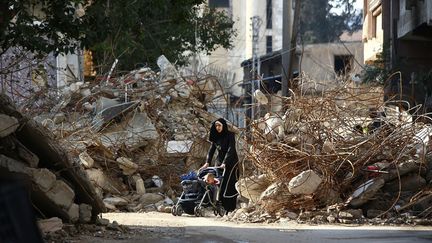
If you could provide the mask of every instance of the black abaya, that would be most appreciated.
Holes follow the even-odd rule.
[[[228,127],[226,122],[223,118],[216,120],[223,124],[223,129],[221,133],[218,133],[215,128],[215,122],[213,122],[210,132],[210,140],[212,144],[207,157],[207,163],[210,163],[217,148],[218,152],[216,166],[225,165],[224,177],[221,184],[221,188],[219,198],[223,206],[227,212],[233,211],[236,207],[236,204],[238,193],[235,187],[235,183],[236,183],[239,177],[238,162],[238,156],[236,151],[235,142],[235,136],[233,132],[228,131]]]

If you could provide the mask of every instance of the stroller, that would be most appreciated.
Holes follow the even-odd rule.
[[[183,189],[183,191],[177,203],[172,208],[171,213],[175,216],[180,216],[184,213],[197,216],[197,217],[204,216],[204,208],[212,208],[216,217],[218,214],[222,217],[225,213],[225,210],[222,206],[218,199],[218,196],[223,177],[223,169],[215,167],[209,167],[199,172],[199,174],[195,178],[188,176],[190,178],[185,178],[181,181],[181,185]],[[213,174],[220,182],[219,185],[209,185],[203,180],[204,176],[209,173]]]

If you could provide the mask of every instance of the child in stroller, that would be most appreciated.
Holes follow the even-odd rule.
[[[215,215],[224,216],[225,211],[218,199],[219,186],[223,177],[222,173],[223,169],[216,167],[209,167],[200,171],[195,178],[191,177],[183,179],[181,183],[183,191],[178,201],[171,211],[174,216],[181,216],[183,212],[188,214],[198,216],[196,217],[204,216],[203,208],[212,208]]]

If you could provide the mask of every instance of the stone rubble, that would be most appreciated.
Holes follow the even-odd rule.
[[[242,197],[249,201],[229,217],[233,220],[252,222],[283,222],[294,220],[300,223],[310,223],[325,224],[331,223],[379,225],[383,224],[398,225],[402,224],[423,225],[430,225],[432,212],[430,205],[432,201],[432,148],[429,143],[432,129],[428,116],[418,114],[412,114],[391,104],[382,103],[381,94],[374,97],[368,89],[351,91],[348,87],[324,92],[321,97],[315,97],[319,102],[310,97],[290,98],[288,106],[283,114],[267,114],[251,123],[252,134],[253,138],[249,140],[247,157],[252,167],[257,168],[260,174],[253,170],[252,176],[240,179],[236,185]],[[379,108],[371,110],[381,110],[380,115],[370,113],[366,106]],[[259,186],[258,177],[266,178],[266,186]]]
[[[41,220],[39,225],[44,233],[57,232],[62,226],[62,222],[73,223],[80,219],[80,207],[86,204],[85,221],[89,222],[100,213],[106,210],[101,200],[96,195],[94,187],[85,175],[84,169],[74,165],[69,155],[53,136],[51,132],[38,123],[19,112],[8,97],[0,94],[0,126],[6,125],[6,129],[0,127],[0,170],[2,174],[2,179],[22,183],[28,187],[31,203],[36,209],[37,215]]]
[[[48,113],[37,116],[31,121],[39,126],[43,125],[51,131],[43,130],[64,152],[56,151],[57,158],[65,158],[76,170],[72,174],[60,175],[53,164],[49,169],[36,147],[30,149],[25,141],[14,141],[23,124],[22,117],[16,117],[0,108],[0,138],[10,139],[19,156],[9,158],[10,154],[0,149],[1,168],[27,175],[38,190],[56,209],[59,218],[66,222],[86,224],[92,222],[113,231],[125,230],[115,222],[110,223],[94,215],[105,210],[115,212],[122,211],[137,212],[156,211],[169,213],[181,193],[179,175],[198,168],[205,159],[210,144],[206,140],[210,123],[218,117],[204,108],[214,95],[215,80],[209,78],[199,81],[188,82],[163,55],[158,61],[161,71],[157,73],[148,68],[134,70],[109,82],[71,84],[67,95]],[[242,207],[229,215],[232,220],[255,222],[281,223],[293,220],[301,223],[386,224],[430,224],[432,196],[432,157],[429,145],[430,128],[427,124],[415,123],[410,115],[393,107],[382,105],[387,112],[384,119],[387,125],[376,131],[369,127],[374,121],[365,114],[351,114],[344,109],[347,104],[336,104],[334,95],[332,100],[309,101],[290,99],[290,105],[283,114],[267,114],[250,124],[254,139],[239,153],[246,154],[245,173],[236,185]],[[344,112],[341,116],[319,117],[324,102]],[[255,97],[263,105],[268,105],[274,98],[257,91]],[[78,200],[83,192],[77,190],[77,180],[87,186],[87,200]],[[85,183],[75,178],[83,176]],[[211,90],[203,94],[202,90]]]
[[[80,169],[94,188],[94,195],[108,211],[126,211],[139,212],[153,210],[169,212],[181,192],[180,175],[192,170],[196,170],[203,163],[210,145],[207,139],[209,126],[218,116],[206,110],[206,106],[215,96],[216,79],[212,77],[182,77],[175,67],[162,55],[157,61],[161,71],[157,73],[149,68],[142,68],[111,79],[110,82],[78,82],[67,85],[55,107],[46,109],[49,113],[38,114],[33,120],[51,130],[59,144],[65,148],[76,166]],[[78,218],[81,223],[87,223],[89,219],[89,210],[83,203],[74,201],[77,195],[67,183],[63,183],[49,171],[32,171],[36,183],[52,198],[54,203],[65,210],[70,220],[76,222]],[[236,128],[230,125],[230,129],[236,131]]]

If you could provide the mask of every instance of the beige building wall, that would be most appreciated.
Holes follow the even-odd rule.
[[[383,37],[384,37],[382,21],[382,6],[380,0],[364,0],[366,9],[364,11],[363,37],[364,47],[364,62],[368,63],[376,59],[378,54],[383,51]]]
[[[361,73],[362,67],[359,65],[363,63],[363,45],[361,41],[356,41],[358,42],[338,43],[310,44],[304,47],[304,52],[300,59],[301,71],[308,77],[301,86],[303,92],[309,91],[321,91],[327,88],[333,87],[340,81],[345,81],[353,75]],[[338,77],[335,70],[335,56],[353,56],[350,62],[351,68],[350,72],[346,73],[344,77]]]

